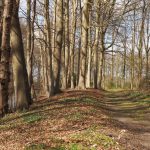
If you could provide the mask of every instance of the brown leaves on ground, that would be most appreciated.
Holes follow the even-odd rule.
[[[114,110],[114,106],[112,109],[112,103],[110,104],[111,101],[114,100],[115,106],[119,109],[120,105],[118,105],[118,97],[125,98],[135,97],[128,92],[113,93],[102,91],[89,89],[84,91],[65,91],[58,95],[52,97],[48,100],[45,96],[39,98],[39,100],[34,103],[28,112],[11,114],[7,116],[0,120],[0,150],[14,150],[33,149],[37,150],[48,149],[62,150],[66,149],[71,150],[85,150],[116,149],[136,149],[143,150],[148,148],[144,147],[138,138],[139,132],[135,132],[134,130],[130,130],[130,126],[118,120],[114,120],[112,115]]]

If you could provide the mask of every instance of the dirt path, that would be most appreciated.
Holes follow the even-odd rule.
[[[145,95],[142,95],[138,93],[126,92],[122,92],[118,93],[105,93],[105,99],[104,103],[109,111],[108,112],[108,113],[112,118],[121,122],[124,123],[125,127],[124,128],[130,131],[135,134],[134,138],[139,140],[145,148],[146,149],[150,149],[150,98],[149,96],[145,97]]]

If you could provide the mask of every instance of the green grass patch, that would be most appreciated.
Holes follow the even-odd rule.
[[[28,124],[33,123],[34,123],[43,119],[43,117],[39,114],[30,114],[32,115],[23,116],[23,121],[26,123],[30,123]]]
[[[94,149],[98,149],[100,147],[105,149],[109,149],[114,147],[118,144],[114,141],[114,139],[101,133],[97,130],[99,128],[95,127],[92,127],[82,132],[71,136],[71,140],[75,143],[82,143],[82,146],[86,148],[82,148],[86,150],[87,147],[87,150],[92,149],[92,150]],[[74,149],[77,150],[83,150],[79,148],[80,149]]]

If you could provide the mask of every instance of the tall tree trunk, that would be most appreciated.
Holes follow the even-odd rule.
[[[88,49],[88,56],[87,60],[88,58],[87,63],[87,69],[86,84],[86,88],[90,88],[91,86],[91,68],[92,54],[92,45],[91,47],[92,42],[91,37],[92,39],[91,34],[91,27],[89,27],[89,31],[87,32],[89,32],[88,41],[88,46],[89,44]],[[89,23],[91,20],[91,16],[89,16]]]
[[[149,68],[149,51],[146,51],[146,79],[148,80],[150,75]]]
[[[28,81],[29,79],[29,84],[31,93],[33,98],[37,97],[36,96],[34,88],[33,77],[33,57],[34,53],[35,41],[35,32],[34,34],[35,30],[34,23],[35,23],[36,13],[36,0],[34,0],[33,3],[32,14],[31,29],[31,45],[30,60],[30,66],[28,78],[29,78]]]
[[[76,85],[80,84],[79,83],[80,71],[81,65],[80,67],[81,61],[80,63],[81,55],[81,41],[82,27],[82,5],[81,7],[82,3],[81,5],[82,1],[80,0],[79,1],[79,5],[80,11],[79,9],[80,13],[80,31],[79,44],[78,53],[78,57],[77,70],[77,74]]]
[[[136,16],[135,11],[134,9],[134,23],[133,27],[134,29],[132,35],[132,44],[131,57],[131,86],[130,86],[133,91],[134,85],[134,74],[135,62],[134,58],[135,52],[135,43],[136,29],[136,24],[135,20],[136,22],[135,18],[136,20],[135,16],[136,18],[135,14]]]
[[[40,43],[40,69],[41,81],[40,81],[42,85],[41,93],[42,92],[41,94],[46,94],[44,93],[45,91],[45,80],[44,67],[44,63],[45,65],[44,60],[43,46],[42,42],[40,42]]]
[[[70,48],[70,76],[71,80],[70,78],[71,83],[69,84],[71,84],[71,88],[74,88],[75,87],[74,82],[75,81],[74,76],[74,58],[75,44],[75,37],[76,29],[76,25],[77,13],[76,15],[77,11],[77,8],[78,4],[77,0],[73,0],[72,3],[72,8],[73,6],[72,10],[73,8],[72,17],[72,31],[71,35]]]
[[[3,1],[4,0],[0,1],[0,45],[1,47],[2,34],[2,22],[3,8]],[[0,58],[1,56],[1,48],[0,50]]]
[[[139,38],[138,53],[138,87],[140,87],[140,83],[142,78],[142,72],[143,68],[142,70],[143,60],[143,41],[145,26],[146,12],[146,4],[144,0],[143,2],[142,15],[142,19],[140,28],[139,35],[140,37]]]
[[[93,74],[94,78],[94,88],[97,89],[98,81],[98,51],[99,37],[99,29],[100,31],[99,24],[100,18],[99,11],[99,7],[100,3],[99,5],[99,0],[97,0],[96,3],[96,8],[97,6],[96,13],[96,25],[95,29],[96,27],[95,31],[95,35],[94,48],[93,47],[94,51],[94,68],[93,66],[94,70],[93,69],[94,76]]]
[[[19,4],[19,0],[15,0],[14,2],[13,15],[11,25],[11,39],[12,57],[13,74],[14,80],[14,86],[16,102],[16,109],[19,110],[23,110],[27,108],[28,108],[29,104],[33,103],[32,102],[30,90],[29,85],[28,78],[25,61],[24,52],[24,48],[23,46],[22,35],[19,20],[18,14]]]
[[[99,66],[98,73],[98,83],[97,87],[100,89],[102,89],[102,85],[103,71],[104,56],[105,51],[104,40],[105,32],[104,34],[101,30],[100,35],[100,48],[99,55],[98,68]]]
[[[149,27],[150,21],[150,14],[148,13],[147,12],[147,17],[146,26],[147,24],[146,30],[146,34],[145,32],[146,38],[144,38],[145,48],[146,62],[146,70],[145,68],[146,72],[146,78],[148,84],[149,75],[150,77],[149,66],[149,59],[150,45],[149,47],[150,39],[150,35],[149,37],[150,31]]]
[[[54,91],[53,75],[52,64],[52,53],[51,38],[51,28],[50,23],[49,8],[49,0],[45,0],[45,17],[46,27],[47,45],[48,61],[48,71],[49,79],[48,83],[49,89],[48,87],[49,91],[47,92],[49,92],[49,96],[53,95]]]
[[[7,113],[8,109],[8,94],[9,96],[8,87],[10,78],[9,75],[10,74],[9,69],[10,50],[10,33],[11,23],[11,19],[13,8],[13,0],[5,0],[4,5],[3,22],[2,40],[1,45],[1,49],[0,66],[0,115]]]
[[[89,0],[83,0],[82,15],[82,27],[81,42],[81,48],[80,69],[79,79],[78,88],[81,89],[85,89],[86,87],[86,65],[87,53],[88,41],[88,37],[89,21]]]
[[[54,57],[54,81],[55,79],[54,88],[54,93],[58,93],[60,90],[60,79],[61,63],[61,59],[62,45],[63,29],[63,0],[57,0],[56,7],[56,33],[55,32],[56,36],[55,44],[56,48],[55,46]]]
[[[98,83],[97,87],[100,89],[102,89],[102,83],[103,75],[103,71],[104,57],[104,49],[102,48],[100,52],[99,59],[99,65],[98,76],[99,74],[98,79]]]
[[[112,59],[111,72],[111,86],[115,85],[114,84],[114,45],[112,45],[112,56],[111,61]],[[114,33],[115,35],[114,31],[115,32],[113,29],[112,34],[112,42],[114,39]]]
[[[30,81],[31,73],[30,59],[31,47],[31,0],[27,0],[27,47],[26,45],[27,49],[27,69],[28,75],[29,85],[31,88],[31,79]]]
[[[122,77],[123,81],[122,84],[122,88],[125,88],[126,74],[126,64],[127,50],[127,31],[125,26],[125,30],[124,33],[125,31],[124,44],[123,42],[124,48],[123,60],[123,64]],[[126,22],[125,25],[126,27]]]
[[[32,18],[31,15],[31,0],[27,0],[27,69],[28,75],[29,87],[32,94],[32,97],[36,96],[34,94],[33,79],[33,59],[34,43],[34,25],[36,13],[36,0],[33,1]]]
[[[47,96],[49,95],[49,82],[48,73],[49,75],[48,66],[48,59],[47,55],[48,57],[47,45],[46,40],[47,42],[47,37],[45,36],[44,50],[43,59],[43,67],[44,71],[43,69],[44,73],[44,76],[43,74],[44,80],[44,89]]]
[[[64,50],[64,56],[62,57],[65,57],[61,60],[65,60],[63,62],[63,66],[65,67],[61,68],[64,70],[62,70],[63,74],[62,87],[64,89],[66,89],[68,85],[67,86],[68,82],[68,78],[69,64],[69,60],[70,44],[69,29],[69,0],[64,0],[64,47],[63,52]]]
[[[119,58],[119,54],[117,54],[116,58],[117,56],[116,61],[116,90],[119,86],[119,65],[120,67],[119,63],[120,59]]]

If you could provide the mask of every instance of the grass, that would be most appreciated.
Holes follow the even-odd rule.
[[[23,119],[24,122],[29,124],[34,123],[41,120],[42,119],[44,118],[39,114],[31,114],[33,115],[24,116]]]
[[[44,119],[46,118],[41,115],[37,113],[30,114],[24,113],[20,113],[16,112],[18,113],[10,114],[6,115],[4,118],[0,119],[0,131],[6,130],[10,130],[16,128],[25,124],[25,123],[28,124],[32,124],[37,122],[43,119]],[[9,120],[10,120],[12,121],[9,122]],[[8,121],[8,124],[7,122]]]
[[[84,144],[81,146],[85,147],[83,149],[87,150],[90,148],[90,150],[97,149],[100,147],[104,148],[106,150],[117,146],[118,148],[117,142],[115,142],[115,140],[111,137],[107,136],[104,134],[100,133],[99,129],[98,128],[100,127],[96,126],[91,126],[93,127],[86,129],[88,130],[81,131],[83,132],[76,134],[70,136],[72,137],[70,137],[73,142],[76,143],[80,142]],[[83,150],[81,149],[83,148],[79,148],[76,150]]]

